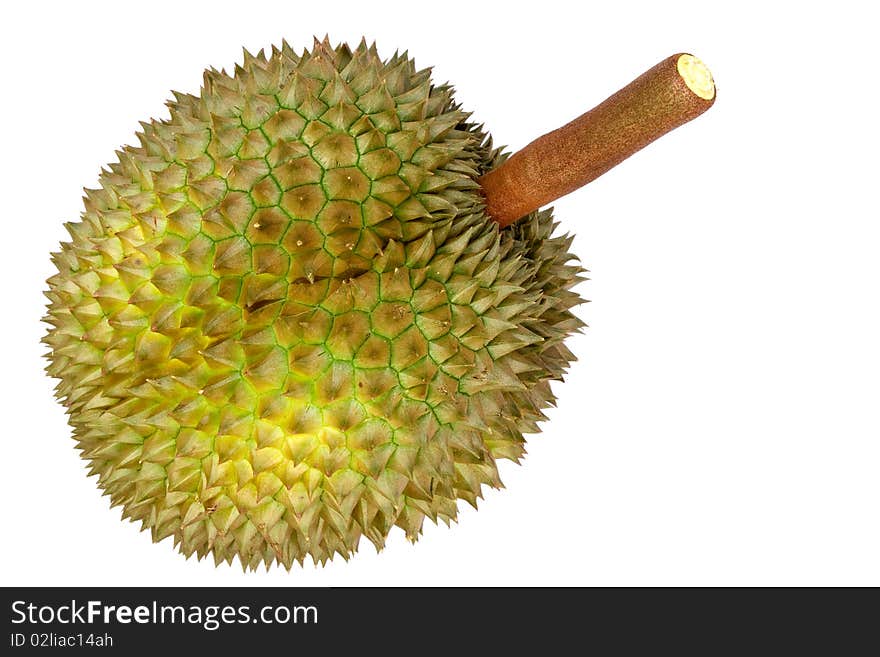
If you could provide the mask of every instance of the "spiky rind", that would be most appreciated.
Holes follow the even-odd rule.
[[[333,47],[325,40],[299,56],[286,43],[269,54],[246,55],[233,75],[208,70],[200,96],[175,94],[170,120],[145,122],[138,147],[125,147],[86,197],[82,221],[66,225],[72,237],[52,258],[59,271],[49,280],[50,374],[58,378],[57,395],[67,406],[78,447],[115,507],[150,530],[155,541],[171,536],[182,553],[255,567],[277,561],[289,568],[309,555],[317,562],[354,553],[363,535],[380,550],[394,525],[415,541],[425,519],[452,521],[459,498],[475,505],[483,485],[500,486],[495,459],[519,459],[524,451],[524,433],[537,432],[543,409],[555,399],[549,385],[573,359],[562,340],[582,325],[569,310],[581,300],[571,289],[582,270],[571,262],[569,237],[553,237],[550,211],[537,213],[504,232],[485,216],[476,178],[504,158],[453,101],[451,87],[436,84],[404,54],[383,62],[374,47]]]

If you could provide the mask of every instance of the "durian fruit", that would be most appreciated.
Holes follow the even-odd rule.
[[[230,562],[237,556],[244,568],[350,556],[364,536],[380,550],[395,525],[416,541],[426,518],[448,522],[456,517],[458,499],[475,505],[483,486],[499,487],[498,459],[520,460],[526,434],[535,432],[554,396],[550,386],[574,359],[563,340],[583,325],[571,310],[582,300],[572,289],[583,273],[569,251],[571,237],[554,235],[552,213],[535,210],[504,230],[488,213],[480,179],[506,159],[454,100],[451,86],[436,83],[404,53],[382,61],[374,46],[332,47],[326,39],[299,55],[288,45],[245,57],[233,74],[208,69],[200,95],[174,94],[169,119],[144,122],[138,145],[124,147],[87,194],[81,220],[66,225],[71,237],[52,258],[59,272],[49,279],[49,374],[58,379],[57,396],[66,406],[77,445],[113,505],[161,541],[170,536],[183,554]]]

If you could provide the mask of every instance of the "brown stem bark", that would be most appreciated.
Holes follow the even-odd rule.
[[[661,136],[701,114],[715,102],[714,86],[708,77],[711,98],[705,88],[695,91],[680,71],[679,58],[692,56],[677,54],[662,61],[596,107],[566,125],[535,140],[479,180],[486,198],[486,211],[503,227],[562,196],[588,183]]]

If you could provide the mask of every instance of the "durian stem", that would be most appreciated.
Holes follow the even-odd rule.
[[[676,54],[662,61],[596,107],[562,127],[537,139],[513,155],[501,165],[480,178],[486,201],[486,211],[503,227],[590,182],[664,134],[700,115],[714,103],[715,89],[711,74],[698,58],[688,54]]]

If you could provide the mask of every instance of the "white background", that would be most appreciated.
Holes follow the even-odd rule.
[[[2,282],[2,526],[0,583],[7,585],[91,584],[98,585],[880,585],[880,363],[877,50],[869,3],[731,3],[728,10],[707,2],[615,3],[507,2],[492,9],[476,2],[151,2],[142,3],[14,3],[5,7],[0,37]],[[506,491],[489,491],[478,512],[466,507],[453,527],[428,525],[416,546],[396,532],[380,555],[367,542],[350,562],[256,573],[182,558],[168,541],[155,546],[102,497],[80,461],[41,359],[45,280],[52,272],[48,255],[66,235],[61,223],[79,217],[81,188],[95,186],[99,170],[122,144],[133,143],[139,120],[168,116],[162,104],[172,89],[197,93],[205,66],[232,67],[243,45],[254,52],[285,39],[300,48],[326,32],[335,41],[376,40],[383,56],[407,48],[420,66],[434,65],[435,81],[452,81],[459,101],[503,143],[515,149],[583,112],[662,58],[682,50],[696,53],[713,69],[720,93],[711,111],[650,147],[555,207],[592,279],[579,290],[592,301],[579,312],[591,328],[569,341],[578,358],[540,435],[531,437],[524,465],[502,464]]]

